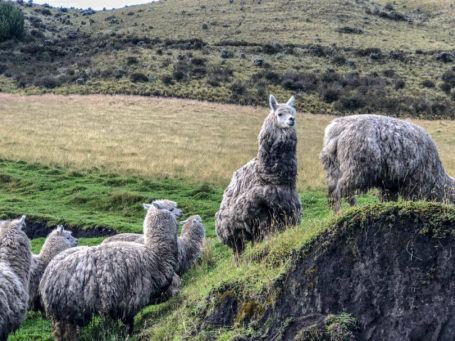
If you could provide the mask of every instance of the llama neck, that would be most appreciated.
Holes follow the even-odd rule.
[[[177,248],[177,231],[178,227],[174,217],[172,217],[170,213],[164,214],[160,213],[151,215],[149,211],[144,221],[144,245],[156,251],[163,263],[167,262],[170,266],[175,267],[177,260],[178,251]]]
[[[274,128],[274,124],[270,122],[266,120],[259,136],[259,148],[257,158],[258,160],[257,171],[261,178],[268,182],[276,184],[286,184],[295,185],[297,174],[297,162],[296,151],[297,141],[296,132],[294,128],[284,129],[278,129]]]

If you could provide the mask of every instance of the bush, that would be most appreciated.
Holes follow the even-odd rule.
[[[427,79],[423,81],[422,80],[421,84],[423,87],[430,88],[434,88],[435,86],[434,82],[430,80]]]
[[[316,74],[312,73],[297,73],[292,71],[288,71],[282,78],[282,85],[285,89],[289,90],[298,91],[308,91],[316,89],[318,84],[319,80]]]
[[[333,88],[321,87],[319,90],[319,94],[322,99],[327,103],[331,103],[337,101],[339,98],[339,91]]]
[[[395,90],[397,90],[405,88],[406,84],[404,79],[398,79],[395,83]]]
[[[23,36],[24,32],[24,17],[22,11],[11,2],[0,2],[0,41],[2,41],[15,37],[19,38]]]
[[[34,83],[38,86],[41,87],[43,87],[48,89],[52,89],[57,87],[61,85],[60,84],[59,81],[55,78],[51,76],[44,76],[40,78]]]
[[[449,83],[445,82],[444,82],[439,85],[439,87],[440,89],[447,94],[449,94],[451,90],[451,85]]]
[[[130,78],[132,82],[136,83],[137,82],[148,82],[149,79],[148,78],[145,74],[138,72],[131,74]]]
[[[444,73],[441,78],[442,78],[442,80],[449,84],[451,87],[455,87],[455,71],[450,70],[445,72]]]

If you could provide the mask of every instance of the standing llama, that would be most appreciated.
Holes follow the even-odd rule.
[[[416,125],[398,119],[376,115],[354,115],[335,119],[326,128],[320,159],[326,172],[329,201],[335,212],[341,212],[341,199],[345,198],[350,205],[356,205],[355,192],[365,193],[372,188],[377,188],[379,200],[383,202],[397,200],[399,194],[406,200],[426,200],[450,203],[455,203],[455,180],[446,173],[439,157],[435,143],[424,129]]]
[[[258,137],[258,155],[234,173],[230,183],[224,192],[219,211],[215,215],[217,236],[224,244],[233,249],[235,259],[243,252],[248,241],[256,242],[262,239],[273,230],[286,228],[286,226],[300,224],[302,208],[296,186],[297,170],[297,158],[296,154],[297,138],[295,120],[294,97],[291,97],[286,104],[278,103],[274,96],[270,95],[269,101],[271,109],[270,114],[266,117]]]
[[[25,317],[27,311],[29,278],[31,262],[31,248],[29,240],[23,230],[25,223],[25,214],[21,219],[2,221],[0,223],[0,341],[6,341],[9,333],[13,332],[18,329]]]
[[[174,215],[169,211],[160,207],[156,202],[146,208],[148,208],[143,227],[145,240],[144,245],[132,242],[118,242],[89,247],[67,249],[55,257],[47,267],[40,283],[39,290],[47,315],[52,318],[54,329],[54,337],[58,340],[70,339],[77,340],[79,336],[79,328],[88,324],[95,313],[115,319],[120,318],[129,328],[129,334],[133,331],[134,317],[139,311],[168,289],[173,279],[175,267],[178,259],[177,242],[177,233],[178,225]]]
[[[135,242],[144,243],[144,235],[136,233],[121,233],[107,238],[102,242],[103,244],[122,241],[129,242]],[[157,203],[161,207],[170,211],[174,215],[176,220],[182,219],[183,214],[181,210],[177,208],[177,203],[173,201],[165,199],[159,199],[161,200],[156,200],[151,203]]]
[[[65,230],[63,226],[59,226],[49,234],[44,243],[39,254],[37,255],[32,255],[32,260],[30,272],[29,293],[29,297],[28,310],[38,310],[43,311],[40,303],[40,299],[38,291],[39,283],[46,268],[49,263],[56,255],[69,248],[74,247],[78,244],[78,239],[72,236],[70,231]]]

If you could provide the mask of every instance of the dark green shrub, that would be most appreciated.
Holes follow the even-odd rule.
[[[423,87],[430,88],[435,88],[435,85],[433,81],[427,79],[423,81],[422,80],[421,84]]]
[[[23,36],[24,32],[24,17],[22,11],[16,6],[11,2],[0,2],[0,41],[3,41],[15,37],[19,38]]]
[[[455,87],[455,71],[450,70],[445,72],[444,73],[441,78],[442,78],[442,80],[449,84],[451,87]]]
[[[131,74],[130,77],[131,81],[135,83],[140,82],[148,82],[149,79],[148,78],[145,74],[138,72]]]
[[[451,85],[449,83],[445,82],[444,82],[439,85],[439,87],[440,89],[447,94],[450,94],[451,89]]]

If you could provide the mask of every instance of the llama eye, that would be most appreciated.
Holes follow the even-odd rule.
[[[284,114],[281,113],[279,113],[278,116],[280,117]]]

